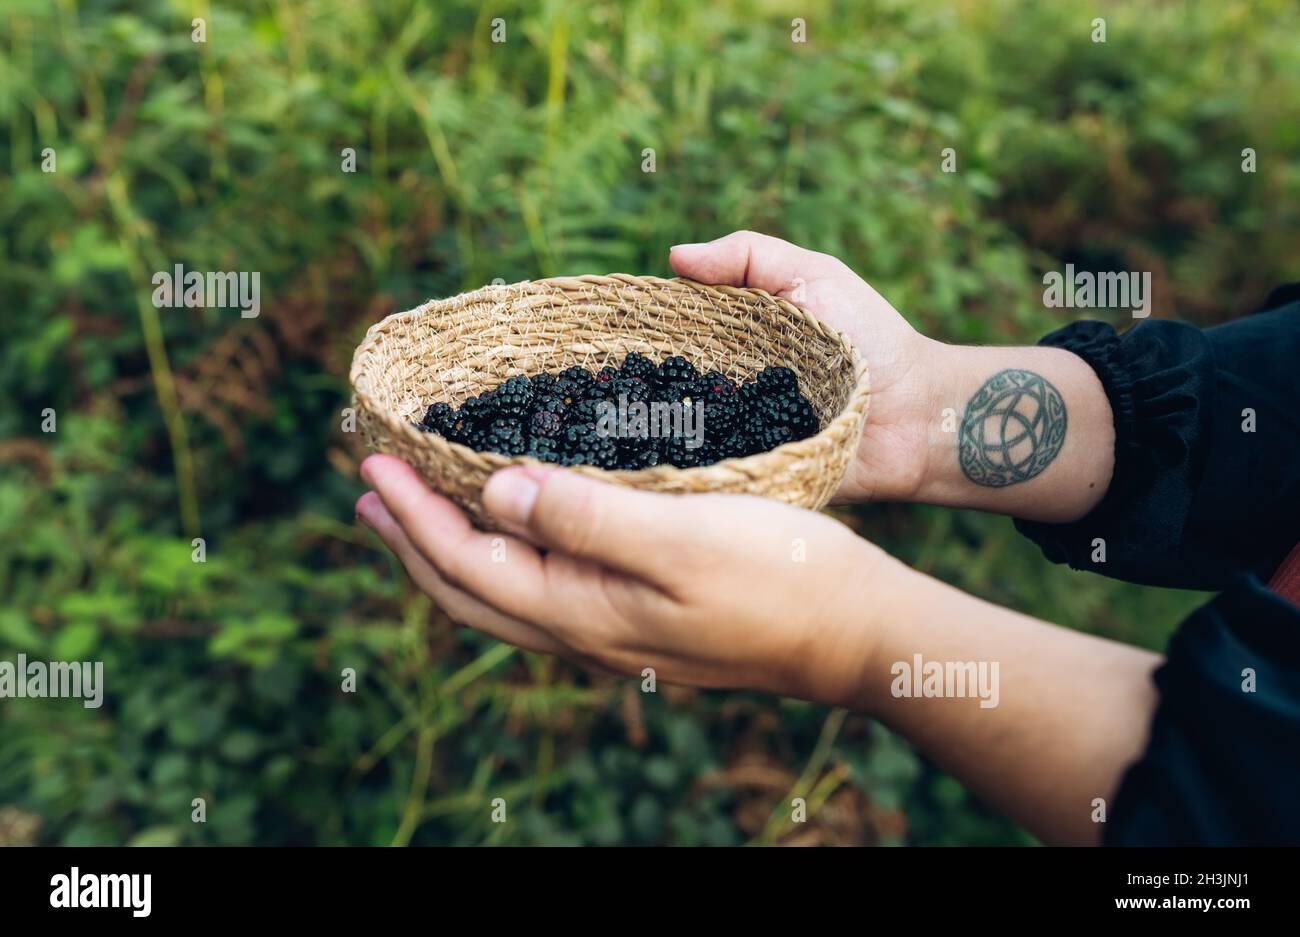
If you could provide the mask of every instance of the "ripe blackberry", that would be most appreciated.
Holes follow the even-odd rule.
[[[735,382],[717,370],[710,370],[703,375],[702,380],[711,399],[730,397],[736,395],[739,389]]]
[[[570,406],[584,399],[590,399],[594,394],[596,390],[594,377],[588,370],[579,366],[573,366],[562,371],[557,382],[557,392],[564,400],[566,404]]]
[[[536,396],[554,395],[558,382],[558,378],[554,375],[548,372],[542,372],[528,378],[529,383]]]
[[[613,439],[597,434],[593,428],[583,425],[574,425],[566,428],[561,447],[562,462],[567,465],[587,464],[607,469],[617,468],[619,458],[618,447]]]
[[[694,365],[681,356],[670,356],[661,363],[655,373],[655,382],[661,389],[668,389],[679,383],[694,380],[698,375]]]
[[[494,420],[487,432],[486,450],[510,456],[521,455],[526,451],[527,447],[520,421],[511,417]]]
[[[620,449],[620,453],[618,467],[622,469],[635,470],[653,467],[660,464],[660,454],[657,448],[651,447],[643,447],[632,449]]]
[[[460,409],[460,415],[470,422],[476,425],[490,420],[495,410],[495,402],[489,394],[471,397],[464,401]]]
[[[782,366],[770,366],[762,369],[757,376],[756,381],[759,388],[767,395],[780,394],[788,392],[798,392],[797,376],[790,368]]]
[[[562,371],[559,376],[560,381],[568,380],[580,382],[592,380],[594,377],[590,371],[582,366],[575,365],[567,368]]]
[[[490,442],[489,427],[467,424],[454,440],[477,451],[487,451]]]
[[[557,437],[562,433],[564,426],[564,420],[562,411],[538,410],[529,419],[529,430],[533,439],[551,437]]]
[[[620,377],[614,380],[612,388],[611,399],[614,403],[619,404],[625,399],[628,406],[634,403],[640,403],[649,404],[654,398],[654,389],[644,381],[638,378]]]
[[[565,419],[566,425],[590,425],[594,427],[598,421],[604,408],[609,404],[601,399],[588,398],[577,402],[566,409]]]
[[[621,376],[619,371],[615,368],[611,366],[606,366],[601,368],[594,378],[595,383],[601,386],[602,390],[607,393],[615,380]]]
[[[784,427],[790,430],[793,439],[801,439],[815,433],[818,428],[817,421],[810,405],[804,397],[796,391],[774,396],[765,396],[758,403],[754,412],[763,425],[771,427]]]
[[[656,371],[656,365],[651,359],[637,352],[629,352],[625,358],[620,370],[623,377],[628,378],[634,378],[649,382],[654,378]]]
[[[445,402],[439,402],[431,405],[426,411],[421,424],[426,430],[435,432],[448,439],[453,434],[458,416],[457,411]]]
[[[757,451],[761,452],[774,449],[783,444],[794,440],[795,436],[790,428],[786,426],[779,426],[769,425],[761,428],[755,438],[757,445]]]
[[[660,399],[670,402],[678,402],[686,406],[692,406],[697,403],[704,403],[707,397],[708,385],[698,376],[661,387],[659,393]]]
[[[742,426],[742,413],[738,402],[732,399],[715,401],[706,399],[702,420],[706,443],[716,446]]]
[[[713,446],[713,450],[719,461],[731,458],[741,458],[755,453],[759,451],[758,445],[752,437],[740,431],[734,431]]]
[[[553,436],[539,436],[535,435],[529,441],[524,454],[542,461],[551,462],[560,462],[562,457],[560,440]]]
[[[497,410],[501,414],[521,416],[527,413],[534,400],[534,392],[527,377],[517,376],[509,379],[494,391],[494,398]]]
[[[554,392],[544,392],[539,394],[535,393],[530,410],[535,414],[541,412],[549,412],[562,415],[566,408],[563,398]]]
[[[695,467],[705,463],[705,447],[701,446],[697,447],[687,446],[694,441],[680,436],[669,436],[660,439],[658,449],[661,463],[666,462],[680,468],[686,468]]]

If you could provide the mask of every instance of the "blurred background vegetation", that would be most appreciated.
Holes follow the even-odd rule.
[[[353,520],[358,442],[339,428],[351,351],[366,327],[385,314],[493,280],[610,271],[667,274],[666,247],[749,226],[843,257],[929,335],[964,342],[1030,342],[1076,313],[1041,306],[1041,272],[1062,267],[1152,270],[1159,314],[1210,323],[1250,311],[1272,284],[1294,277],[1300,196],[1300,12],[1290,0],[1116,3],[745,2],[741,0],[501,3],[158,2],[6,0],[0,43],[0,658],[102,659],[108,699],[98,711],[67,701],[0,701],[0,841],[54,843],[1029,843],[883,728],[860,716],[755,695],[672,690],[652,694],[452,628]],[[1050,567],[1005,519],[907,506],[866,506],[844,518],[912,564],[989,599],[1078,628],[1158,648],[1198,596],[1140,589]],[[192,270],[260,271],[263,314],[246,321],[234,309],[154,309],[149,276],[178,263]],[[809,823],[784,823],[793,795],[809,798]],[[492,798],[508,799],[510,823],[490,822]],[[192,797],[207,798],[208,823],[190,822]],[[942,148],[955,148],[959,172],[939,172]],[[191,563],[191,537],[206,538],[207,563]],[[358,692],[340,691],[342,668],[357,668]],[[1242,148],[1258,151],[1258,173],[1241,172]],[[507,42],[491,42],[491,17],[505,18]],[[1091,42],[1093,16],[1106,18],[1107,42]],[[807,43],[791,42],[793,17],[807,20]],[[192,17],[206,19],[207,43],[191,41]],[[344,147],[356,149],[357,173],[340,171]],[[57,411],[57,433],[41,432],[43,409]],[[657,172],[642,173],[643,148],[656,150]],[[41,171],[44,148],[56,151],[57,172]]]

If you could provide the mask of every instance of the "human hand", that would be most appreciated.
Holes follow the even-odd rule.
[[[479,532],[453,503],[430,490],[413,469],[396,458],[376,454],[362,464],[362,478],[375,489],[357,501],[356,513],[400,559],[415,582],[455,620],[525,649],[556,654],[589,666],[638,676],[648,666],[665,682],[705,687],[745,687],[827,702],[851,704],[860,691],[876,642],[863,594],[889,557],[831,518],[760,498],[731,495],[664,495],[617,487],[559,469],[515,466],[495,473],[484,490],[484,506],[510,533]]]
[[[709,243],[674,246],[669,260],[677,274],[706,283],[756,287],[790,300],[849,337],[869,366],[872,397],[859,448],[835,496],[837,501],[902,500],[994,511],[1033,520],[1060,523],[1079,519],[1095,507],[1107,491],[1114,465],[1115,421],[1105,392],[1092,367],[1076,354],[1061,348],[960,346],[934,341],[918,334],[884,298],[839,260],[760,234],[741,230]],[[1001,374],[1013,373],[1032,390],[1015,399],[1014,386],[998,398],[996,390],[981,394]],[[1013,421],[999,405],[1018,400]],[[1055,409],[1035,402],[1039,393],[1056,401]]]
[[[870,500],[915,500],[927,475],[929,425],[935,404],[934,369],[929,362],[941,345],[917,333],[886,300],[839,259],[798,247],[780,239],[748,231],[738,231],[709,243],[675,245],[670,252],[669,262],[678,275],[705,283],[755,287],[795,303],[848,337],[869,366],[872,396],[861,444],[835,496],[839,502]]]

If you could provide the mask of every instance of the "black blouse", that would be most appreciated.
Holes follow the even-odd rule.
[[[1082,320],[1048,335],[1040,343],[1072,350],[1093,366],[1107,393],[1116,422],[1115,471],[1105,498],[1089,515],[1071,524],[1016,523],[1055,562],[1138,583],[1221,592],[1179,627],[1154,678],[1160,697],[1145,753],[1128,770],[1108,812],[1104,842],[1115,845],[1300,843],[1300,607],[1263,585],[1300,540],[1300,283],[1274,291],[1261,312],[1207,330],[1168,320],[1147,320],[1120,336],[1107,324]],[[1096,537],[1105,541],[1105,562],[1091,562]]]

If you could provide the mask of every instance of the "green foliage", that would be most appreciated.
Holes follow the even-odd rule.
[[[207,8],[208,43],[191,42],[191,6],[10,0],[0,26],[0,567],[0,660],[24,654],[104,660],[107,702],[97,711],[64,701],[0,702],[0,800],[40,818],[39,841],[54,843],[732,843],[752,841],[1021,842],[1026,838],[876,725],[809,705],[729,693],[637,692],[452,628],[352,520],[357,442],[339,429],[350,353],[366,326],[386,313],[489,281],[592,272],[666,273],[666,247],[752,226],[845,258],[927,333],[955,341],[1029,341],[1064,320],[1038,303],[1041,271],[1068,262],[1157,272],[1158,312],[1208,320],[1244,311],[1293,271],[1300,129],[1287,109],[1300,91],[1300,16],[1290,2],[1108,3],[1085,14],[1068,4],[805,3],[809,43],[791,43],[789,17],[772,4],[662,0],[590,4],[346,3],[216,3]],[[1076,627],[1157,647],[1196,598],[1142,590],[1048,567],[1003,519],[882,505],[847,519],[909,562],[983,596]],[[149,276],[179,262],[188,269],[260,272],[263,315],[247,321],[230,309],[154,309]],[[810,801],[807,833],[786,826],[780,812],[796,794]],[[1090,42],[1092,16],[1106,16],[1108,42]],[[507,19],[507,43],[490,42],[491,16]],[[1239,171],[1244,146],[1258,151],[1258,173]],[[208,823],[191,823],[192,798],[206,798]],[[519,822],[491,823],[498,796]],[[356,149],[358,172],[340,172],[343,148]],[[207,562],[191,562],[194,536],[205,538]],[[655,148],[657,172],[642,173],[643,148]],[[343,668],[356,669],[357,693],[343,692]],[[57,413],[57,433],[41,432],[46,407]],[[960,172],[937,171],[952,145]],[[57,172],[42,172],[44,148],[55,150]]]

